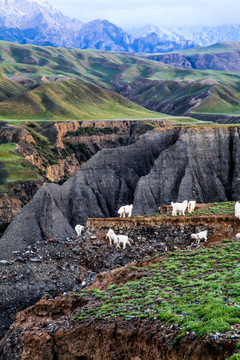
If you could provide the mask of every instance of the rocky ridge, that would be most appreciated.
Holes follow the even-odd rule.
[[[200,54],[196,54],[198,53],[192,55],[173,53],[165,55],[166,54],[161,54],[151,55],[146,58],[151,59],[149,60],[159,61],[164,63],[178,68],[189,69],[206,70],[223,71],[240,72],[239,58],[240,60],[240,51],[228,52],[221,52],[223,53],[210,54],[212,53]]]
[[[133,203],[133,215],[156,214],[159,205],[186,199],[194,199],[199,203],[215,202],[239,199],[240,173],[239,153],[240,145],[240,127],[225,127],[223,128],[168,128],[150,131],[135,143],[124,147],[100,151],[94,156],[71,178],[61,186],[54,184],[45,184],[37,193],[29,204],[25,206],[11,224],[0,241],[0,246],[4,253],[0,258],[5,259],[10,258],[13,250],[20,250],[44,238],[72,236],[74,226],[79,223],[85,223],[88,217],[95,217],[100,218],[117,216],[117,211],[121,205]]]

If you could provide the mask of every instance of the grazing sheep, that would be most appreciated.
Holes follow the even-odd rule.
[[[188,201],[186,200],[181,203],[175,203],[171,202],[171,205],[173,209],[172,212],[172,216],[177,216],[177,212],[179,212],[179,215],[185,215],[185,212],[188,206]]]
[[[235,218],[236,216],[239,220],[240,218],[240,203],[238,202],[236,202],[235,207]]]
[[[123,245],[123,249],[125,249],[126,245],[127,244],[131,246],[130,242],[128,236],[124,235],[116,235],[112,229],[109,229],[108,233],[107,233],[106,237],[108,237],[110,242],[110,245],[112,245],[112,240],[114,245],[115,244],[116,244],[116,248],[120,248],[120,243],[124,244]]]
[[[110,243],[110,247],[112,245],[113,235],[115,235],[114,231],[111,229],[109,229],[107,235],[106,233],[106,237],[108,237]]]
[[[130,241],[131,240],[132,242],[131,238],[130,240],[127,235],[117,235],[118,241],[118,246],[120,249],[120,244],[123,244],[123,249],[125,249],[127,243],[130,247],[131,246]]]
[[[120,207],[119,211],[118,209],[118,215],[119,213],[120,217],[125,217],[125,216],[127,213],[129,218],[130,216],[131,218],[132,214],[133,205],[131,204],[132,205],[127,205]]]
[[[188,206],[188,213],[192,213],[195,209],[196,205],[196,201],[189,201]]]
[[[84,230],[84,226],[80,225],[76,225],[75,227],[75,231],[77,232],[78,237],[81,236],[82,231]]]
[[[199,232],[200,233],[192,234],[191,233],[191,238],[197,240],[198,245],[199,244],[201,239],[204,239],[206,243],[207,239],[207,235],[208,231],[206,230],[203,231]]]

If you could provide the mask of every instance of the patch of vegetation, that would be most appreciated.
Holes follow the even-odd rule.
[[[234,214],[234,210],[235,202],[225,202],[217,203],[219,202],[215,202],[213,203],[212,203],[208,206],[200,210],[196,210],[192,215],[230,215]]]
[[[165,256],[161,256],[148,265],[139,267],[133,266],[129,268],[129,272],[137,279],[116,285],[111,285],[104,292],[97,289],[84,291],[92,300],[78,312],[77,316],[80,321],[89,317],[104,319],[111,317],[120,317],[126,320],[142,319],[146,318],[162,322],[175,324],[179,330],[179,338],[188,332],[196,332],[199,337],[216,333],[224,333],[226,337],[231,337],[232,328],[238,330],[240,323],[240,287],[239,283],[240,275],[239,259],[240,255],[240,241],[230,240],[217,247],[197,250],[193,252],[181,251],[176,251]]]
[[[35,145],[34,143],[34,147],[42,159],[45,159],[46,162],[45,165],[53,165],[58,163],[58,155],[57,151],[46,136],[44,136],[39,132],[37,131],[36,127],[37,127],[36,123],[28,122],[30,123],[27,122],[25,126],[27,129],[31,134],[36,143]]]
[[[36,172],[34,171],[34,167],[26,160],[16,152],[17,146],[13,143],[9,143],[5,144],[0,144],[0,154],[1,164],[0,168],[1,178],[1,185],[0,191],[5,191],[4,185],[10,182],[19,181],[37,180]]]

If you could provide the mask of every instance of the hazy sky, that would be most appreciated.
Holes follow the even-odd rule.
[[[239,15],[240,11],[240,4],[239,0],[229,0],[225,1],[221,0],[67,0],[48,0],[51,5],[60,10],[66,15],[73,17],[86,22],[96,19],[106,19],[121,27],[128,28],[142,26],[146,24],[155,24],[161,26],[167,25],[172,26],[205,25],[236,24],[240,23]]]

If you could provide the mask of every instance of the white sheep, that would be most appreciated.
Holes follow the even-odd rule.
[[[118,209],[118,215],[119,213],[120,217],[125,217],[125,216],[127,213],[129,218],[130,216],[131,218],[132,214],[133,205],[131,204],[132,205],[127,205],[120,207],[119,211]]]
[[[191,234],[191,238],[197,240],[198,245],[199,244],[201,239],[204,239],[206,243],[207,239],[207,236],[208,232],[209,231],[205,230],[203,231],[202,231],[198,233],[195,234]]]
[[[240,218],[240,203],[238,202],[236,202],[235,207],[235,218],[236,216],[239,220]]]
[[[240,233],[237,233],[236,236],[236,238],[240,239]]]
[[[196,203],[196,201],[189,201],[188,206],[188,213],[192,213],[195,209]]]
[[[127,243],[130,247],[131,246],[130,242],[131,238],[130,240],[127,235],[117,235],[118,240],[119,244],[118,243],[120,249],[120,244],[123,244],[123,249],[125,249]]]
[[[107,235],[106,233],[106,237],[108,237],[110,243],[110,247],[112,245],[113,235],[115,235],[114,231],[111,229],[109,229]]]
[[[80,225],[76,225],[75,227],[75,231],[77,232],[78,237],[81,236],[82,231],[84,230],[84,226]]]
[[[185,215],[185,212],[188,206],[188,201],[186,200],[181,203],[173,203],[172,201],[171,205],[173,209],[172,212],[172,216],[177,216],[178,211],[179,213],[179,215]]]
[[[116,244],[116,248],[120,248],[120,243],[124,244],[123,245],[123,249],[125,249],[126,245],[127,244],[131,246],[130,242],[128,236],[124,235],[116,235],[112,229],[109,229],[109,230],[106,236],[109,238],[110,244],[111,246],[113,240],[113,244]]]

